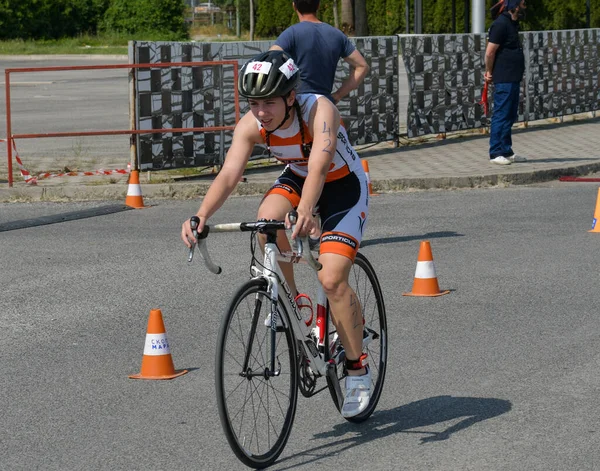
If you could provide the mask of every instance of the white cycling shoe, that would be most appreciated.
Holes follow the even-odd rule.
[[[350,418],[360,414],[366,409],[369,403],[371,394],[371,373],[368,365],[366,368],[367,371],[365,375],[355,376],[346,376],[345,381],[345,396],[343,405],[341,411],[342,416],[346,418]]]

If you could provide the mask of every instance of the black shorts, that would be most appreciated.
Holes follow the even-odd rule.
[[[317,204],[321,220],[322,231],[320,253],[335,253],[346,256],[353,261],[361,242],[368,214],[368,207],[369,193],[365,173],[359,174],[353,172],[335,181],[325,183],[320,197]],[[279,194],[289,200],[293,208],[297,208],[300,200],[305,179],[293,173],[287,166],[266,195],[273,194]]]

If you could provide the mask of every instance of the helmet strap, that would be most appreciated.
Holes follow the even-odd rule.
[[[266,131],[266,144],[269,158],[271,158],[270,139],[270,135],[276,131],[283,126],[290,116],[290,111],[292,107],[287,105],[287,99],[288,95],[280,97],[284,100],[285,110],[285,115],[282,121],[274,130],[270,131]]]

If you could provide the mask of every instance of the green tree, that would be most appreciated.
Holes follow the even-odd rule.
[[[78,34],[82,32],[95,32],[99,14],[106,8],[104,0],[93,0],[89,1],[79,0],[0,0],[0,38],[7,39],[13,38],[28,39],[54,39]]]
[[[256,3],[256,35],[264,37],[276,36],[292,23],[293,25],[295,15],[290,0],[263,0]]]
[[[368,12],[368,28],[371,35],[387,35],[387,9],[386,0],[370,0],[368,3],[369,14]]]
[[[105,13],[102,26],[104,30],[133,35],[142,35],[147,37],[141,39],[184,40],[188,38],[188,32],[184,21],[185,7],[183,0],[110,0],[110,5]]]

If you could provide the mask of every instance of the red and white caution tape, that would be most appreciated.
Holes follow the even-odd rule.
[[[18,154],[14,139],[11,139],[14,152],[15,159],[19,167],[22,176],[26,184],[36,185],[39,180],[56,177],[73,176],[84,176],[105,175],[118,174],[125,175],[130,173],[130,164],[128,164],[127,169],[115,169],[107,170],[101,169],[93,171],[77,172],[47,173],[42,173],[36,176],[32,176],[30,172],[25,168]],[[6,142],[6,139],[0,139],[2,141]]]

